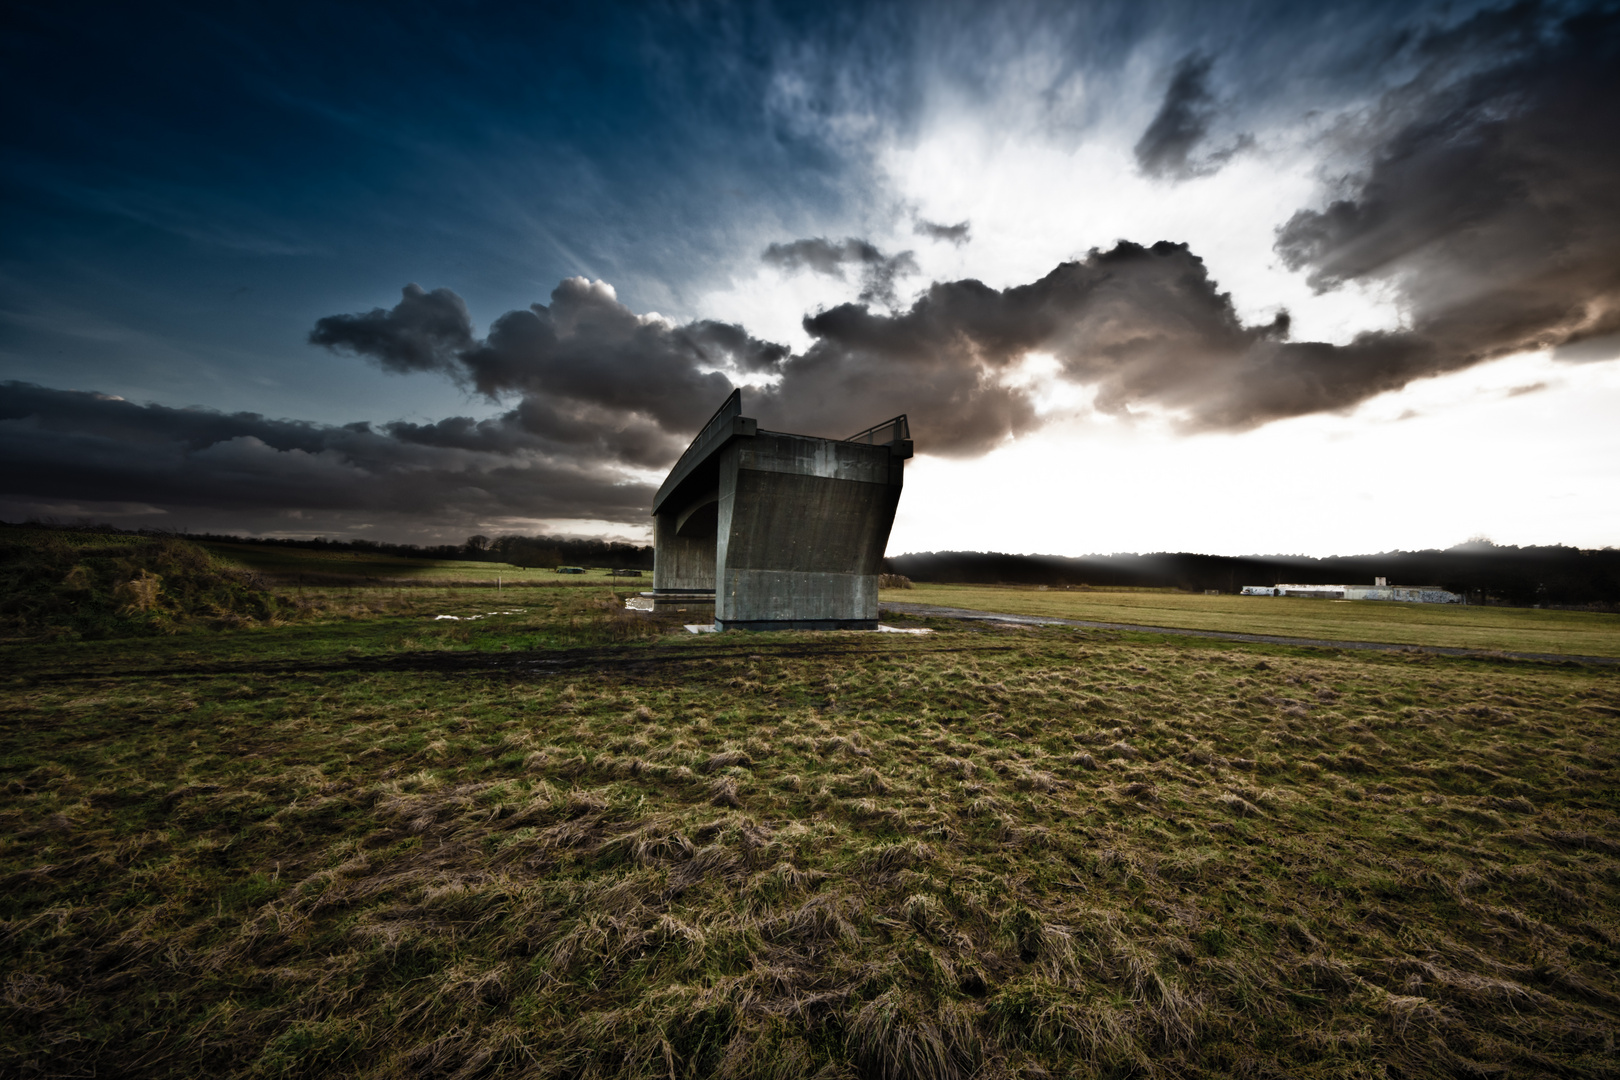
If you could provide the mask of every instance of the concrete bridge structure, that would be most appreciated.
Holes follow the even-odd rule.
[[[655,560],[653,599],[655,610],[693,608],[712,603],[718,629],[876,629],[878,616],[878,574],[903,484],[903,463],[913,455],[908,423],[904,414],[843,441],[762,430],[755,419],[741,416],[741,392],[735,390],[685,451],[660,488],[653,503]]]

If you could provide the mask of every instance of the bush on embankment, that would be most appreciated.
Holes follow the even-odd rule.
[[[273,623],[300,613],[296,602],[265,590],[253,575],[221,563],[198,545],[178,539],[96,535],[45,529],[10,529],[0,532],[0,638],[105,638]]]

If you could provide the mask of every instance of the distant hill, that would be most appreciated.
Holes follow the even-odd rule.
[[[1474,542],[1448,549],[1323,558],[1278,555],[1233,557],[1178,553],[1092,555],[1076,557],[970,552],[931,552],[908,554],[885,560],[885,570],[920,582],[1164,588],[1235,593],[1245,585],[1371,583],[1377,577],[1386,577],[1392,585],[1435,585],[1465,595],[1471,602],[1620,610],[1620,549],[1587,550],[1564,546],[1522,547]]]

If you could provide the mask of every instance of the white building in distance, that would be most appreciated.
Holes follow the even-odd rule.
[[[1390,586],[1380,577],[1373,585],[1321,585],[1279,584],[1272,586],[1244,586],[1240,595],[1253,596],[1297,597],[1342,600],[1368,600],[1419,603],[1439,603],[1460,604],[1465,602],[1464,596],[1433,586]]]

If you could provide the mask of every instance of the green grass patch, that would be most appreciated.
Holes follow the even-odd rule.
[[[882,591],[882,600],[1082,620],[1297,637],[1569,655],[1620,656],[1620,615],[1535,609],[1193,594],[1167,590],[1043,589],[1038,587],[919,584],[911,589]]]

